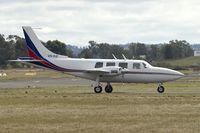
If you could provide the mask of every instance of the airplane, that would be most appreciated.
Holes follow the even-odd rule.
[[[173,81],[184,77],[184,74],[180,72],[171,69],[159,67],[155,67],[151,65],[147,62],[143,60],[129,60],[123,55],[124,59],[118,59],[113,55],[115,59],[94,59],[74,58],[70,58],[66,56],[56,54],[48,50],[40,41],[30,26],[22,26],[27,46],[28,52],[29,57],[19,57],[16,61],[22,62],[53,70],[69,74],[74,76],[91,80],[95,81],[94,90],[95,93],[101,93],[102,89],[101,82],[106,82],[105,91],[107,93],[111,93],[113,90],[111,83],[158,83],[157,92],[162,94],[165,90],[164,86],[162,85],[164,82]]]

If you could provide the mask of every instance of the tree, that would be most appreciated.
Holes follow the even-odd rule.
[[[173,51],[173,56],[175,57],[172,57],[177,59],[178,58],[182,58],[186,57],[191,56],[193,55],[193,51],[190,46],[190,45],[187,41],[183,40],[177,41],[179,40],[173,40],[169,41],[169,44],[172,45]]]
[[[162,46],[162,50],[161,50],[163,54],[164,59],[172,59],[174,57],[173,52],[172,46],[170,44],[166,44]]]
[[[158,45],[150,45],[147,49],[146,55],[147,53],[147,59],[151,61],[152,60],[156,60],[162,57],[158,56],[160,55],[160,50]]]
[[[130,55],[133,57],[133,56],[137,58],[138,57],[141,55],[146,55],[146,45],[143,43],[130,43],[129,46]]]
[[[113,58],[112,54],[113,54],[118,58],[122,58],[122,54],[124,53],[127,54],[127,51],[123,50],[125,49],[119,45],[111,44],[113,45],[106,43],[97,43],[94,41],[89,41],[89,44],[91,44],[80,53],[82,54],[79,54],[79,57],[86,58],[96,58],[111,59]]]
[[[9,50],[9,46],[4,37],[5,36],[0,34],[0,54],[1,52],[0,61],[0,65],[1,67],[5,67],[6,66],[6,62],[9,58],[9,54],[6,52]]]
[[[16,58],[21,57],[26,57],[27,55],[27,47],[26,42],[24,38],[21,38],[17,36],[15,38],[16,41],[15,46],[15,51],[16,55],[15,53]]]
[[[72,57],[73,53],[72,50],[67,47],[66,48],[66,44],[61,42],[57,40],[53,40],[53,41],[50,40],[46,42],[45,46],[51,51],[57,54],[64,55],[71,57]]]
[[[84,48],[86,49],[83,49],[81,53],[79,55],[80,58],[92,58],[92,53],[90,49],[88,48]]]
[[[193,55],[193,51],[190,46],[189,43],[184,40],[179,41],[177,40],[172,40],[167,44],[163,45],[162,50],[164,59],[175,59],[182,58],[186,57],[191,56]]]

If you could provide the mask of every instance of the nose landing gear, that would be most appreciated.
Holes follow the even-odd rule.
[[[165,89],[160,82],[159,85],[157,89],[158,93],[164,93]]]
[[[96,84],[94,88],[95,93],[101,93],[102,92],[102,88],[100,84],[99,77],[98,75],[96,78]]]
[[[102,92],[102,88],[99,84],[98,86],[95,86],[94,89],[95,93],[101,93]]]

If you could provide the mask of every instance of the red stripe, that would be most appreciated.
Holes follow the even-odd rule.
[[[32,58],[37,60],[41,60],[41,62],[42,64],[47,66],[53,69],[60,71],[64,71],[64,69],[60,68],[59,68],[55,65],[51,64],[48,62],[39,57],[29,48],[28,47],[28,52],[30,57],[32,57]]]
[[[28,48],[28,52],[29,56],[33,58],[34,59],[38,60],[42,59],[38,57],[32,50]]]

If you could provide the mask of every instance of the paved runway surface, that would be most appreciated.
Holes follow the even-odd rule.
[[[89,86],[94,82],[89,80],[78,78],[66,78],[52,79],[48,78],[50,79],[35,79],[19,80],[11,80],[0,82],[0,88],[16,88],[33,87],[40,87],[57,86],[67,86],[65,85],[74,86]]]

